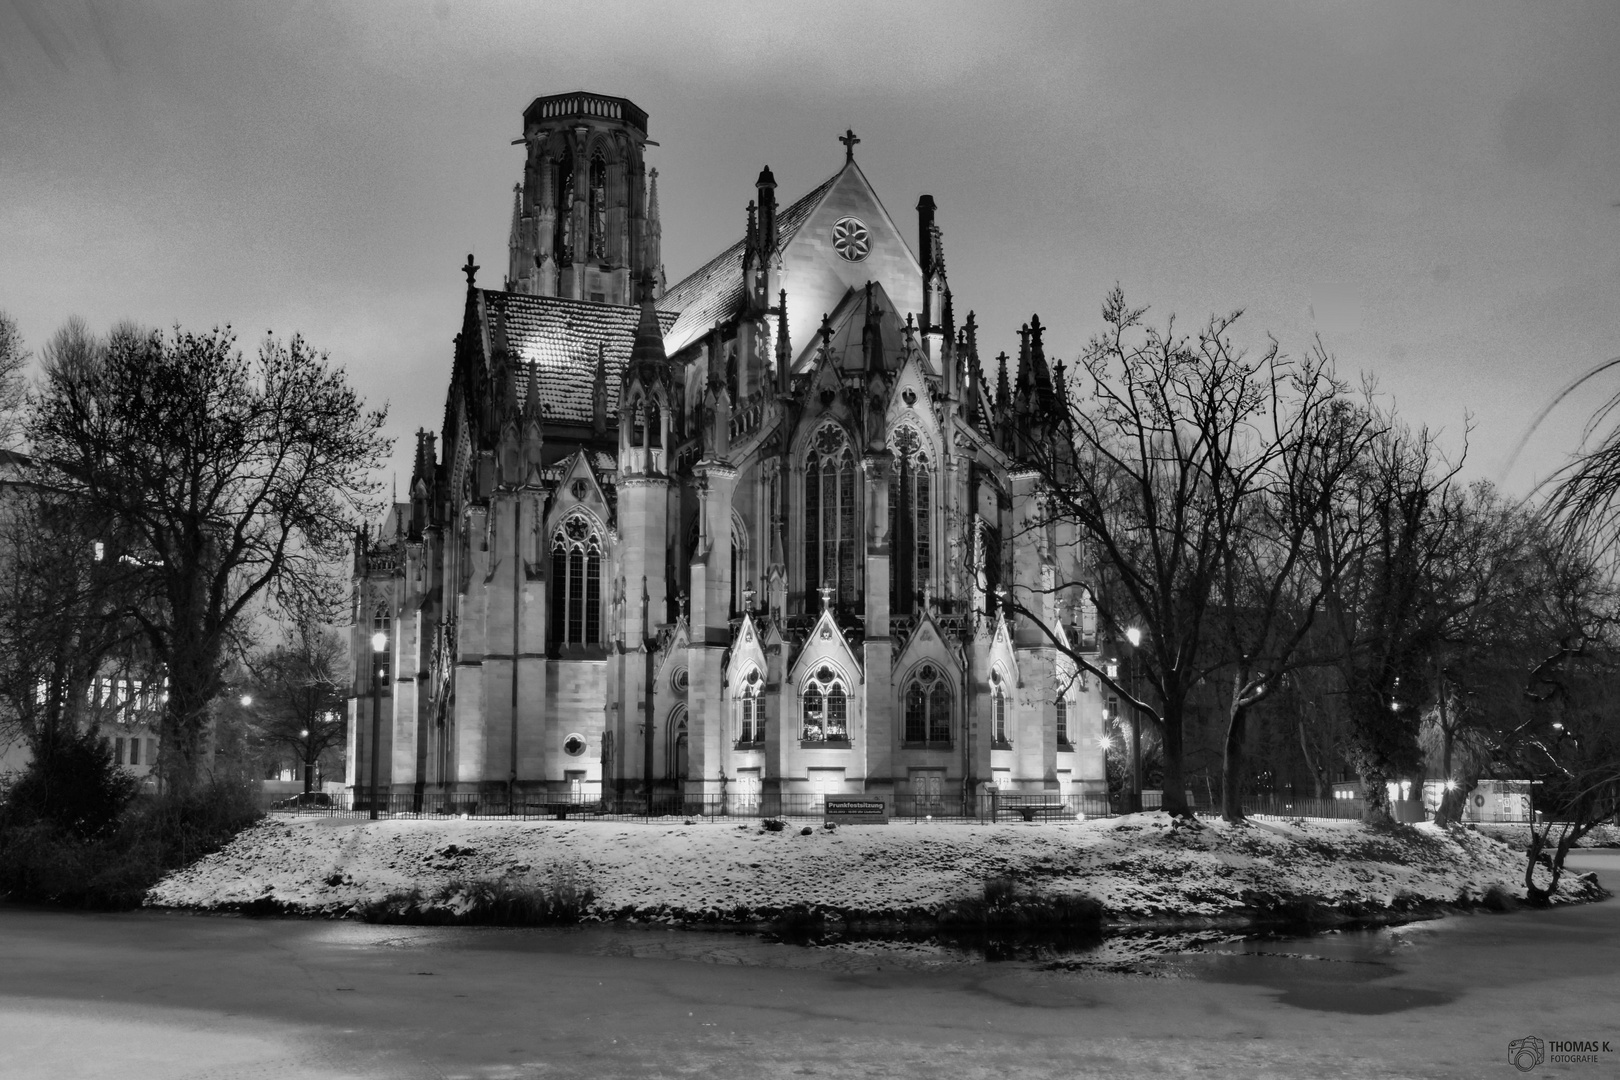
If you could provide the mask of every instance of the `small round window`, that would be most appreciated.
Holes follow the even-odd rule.
[[[850,216],[839,219],[833,226],[833,244],[838,254],[847,261],[856,262],[864,260],[869,252],[870,237],[866,225],[857,218]]]
[[[686,692],[688,685],[688,670],[684,667],[676,670],[671,677],[671,686],[677,692]]]
[[[577,733],[572,733],[567,736],[563,745],[565,752],[572,756],[578,757],[586,751],[587,744],[583,736]]]

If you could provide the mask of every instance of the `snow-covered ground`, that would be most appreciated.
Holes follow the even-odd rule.
[[[1077,891],[1099,899],[1114,924],[1244,918],[1278,903],[1305,899],[1355,913],[1481,898],[1493,885],[1522,897],[1523,854],[1475,832],[1420,825],[1397,836],[1366,831],[1358,822],[1257,820],[1247,829],[1206,822],[1201,830],[1174,826],[1164,813],[1151,813],[1070,824],[900,824],[767,832],[754,823],[743,825],[498,820],[393,820],[276,816],[241,834],[227,848],[163,880],[149,892],[149,905],[214,910],[256,907],[335,916],[362,902],[416,887],[428,894],[451,881],[518,875],[544,883],[568,872],[595,892],[592,917],[680,921],[757,921],[796,907],[854,921],[925,918],[941,904],[979,892],[987,878],[1010,877],[1053,894]],[[1559,899],[1578,900],[1588,885],[1567,873]]]

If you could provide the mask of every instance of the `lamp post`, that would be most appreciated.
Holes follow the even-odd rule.
[[[1136,703],[1139,698],[1138,679],[1138,647],[1142,639],[1142,631],[1134,626],[1126,628],[1125,635],[1131,647],[1132,747],[1131,755],[1132,767],[1132,810],[1138,812],[1142,810],[1143,778],[1140,735],[1141,713]]]
[[[378,819],[378,793],[380,784],[379,761],[380,733],[380,691],[382,659],[388,644],[388,633],[379,630],[372,635],[373,656],[372,673],[372,722],[370,776],[370,820]]]

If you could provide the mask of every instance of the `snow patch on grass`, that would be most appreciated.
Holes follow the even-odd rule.
[[[1203,828],[1182,827],[1160,812],[1114,819],[1058,824],[905,823],[826,830],[767,832],[756,822],[732,825],[512,820],[384,820],[279,816],[246,831],[222,850],[161,881],[148,894],[149,905],[207,910],[284,911],[315,915],[349,915],[397,894],[450,895],[452,883],[520,877],[567,865],[593,893],[585,918],[689,922],[757,922],[806,911],[837,919],[912,920],[936,916],[1000,879],[1048,896],[1096,899],[1109,923],[1210,921],[1330,911],[1366,914],[1482,900],[1492,888],[1522,899],[1523,855],[1490,836],[1426,824],[1391,832],[1370,831],[1358,822],[1257,819],[1251,828],[1206,821]],[[1585,881],[1567,874],[1558,901],[1587,898]]]

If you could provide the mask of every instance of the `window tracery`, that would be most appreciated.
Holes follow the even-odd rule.
[[[805,465],[805,594],[812,595],[823,585],[833,588],[836,603],[855,602],[856,518],[855,459],[848,440],[840,428],[829,424],[816,432]]]
[[[933,470],[926,444],[914,427],[903,426],[896,429],[890,439],[890,449],[894,456],[895,480],[889,503],[891,550],[891,616],[909,616],[930,579],[932,547],[932,490]]]
[[[1011,745],[1008,738],[1007,717],[1008,696],[1006,682],[998,669],[991,674],[991,694],[993,735],[996,746],[1003,749]]]
[[[599,646],[601,638],[601,573],[602,537],[594,520],[582,512],[574,512],[563,520],[553,532],[551,541],[552,569],[550,588],[550,640],[554,646]]]
[[[737,743],[744,745],[762,743],[765,737],[765,722],[762,697],[763,681],[757,668],[750,668],[742,680],[736,695],[738,726]]]
[[[904,741],[908,743],[949,745],[951,740],[952,695],[949,683],[939,668],[932,664],[924,664],[907,684],[904,699],[905,732]]]
[[[824,665],[806,680],[802,694],[803,740],[809,742],[847,741],[849,737],[847,722],[847,693],[842,678],[830,666]]]

